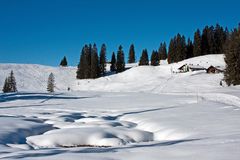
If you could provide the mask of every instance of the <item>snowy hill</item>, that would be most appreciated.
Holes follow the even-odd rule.
[[[19,91],[46,91],[47,81],[48,77],[50,73],[53,73],[55,77],[57,90],[61,90],[62,91],[67,90],[68,85],[70,88],[76,75],[76,68],[70,67],[66,68],[60,67],[53,67],[40,65],[32,64],[0,64],[0,86],[3,86],[4,81],[6,76],[7,77],[11,70],[13,70],[17,81],[17,86]]]
[[[18,91],[45,91],[47,82],[48,75],[52,72],[55,76],[56,82],[56,86],[58,91],[66,91],[69,86],[73,90],[79,90],[108,91],[112,91],[119,92],[117,91],[133,92],[144,91],[156,93],[165,92],[192,92],[196,87],[202,90],[202,91],[206,91],[210,88],[219,88],[219,81],[223,78],[222,74],[210,75],[206,74],[202,71],[198,72],[193,72],[181,74],[172,74],[171,70],[175,71],[181,66],[185,64],[191,64],[198,65],[202,66],[206,68],[211,65],[224,67],[225,65],[223,55],[207,55],[205,56],[197,57],[185,60],[181,62],[172,64],[169,65],[163,62],[160,66],[156,67],[148,66],[136,67],[136,65],[131,65],[132,68],[122,73],[114,75],[104,77],[94,80],[76,80],[76,68],[72,67],[63,68],[61,67],[52,67],[39,65],[23,64],[0,64],[0,86],[3,86],[4,79],[10,72],[12,70],[14,71],[18,86]]]
[[[130,64],[132,68],[122,73],[104,77],[94,80],[76,80],[76,68],[71,67],[65,68],[36,65],[0,64],[0,85],[3,85],[3,81],[10,71],[14,71],[17,81],[19,90],[24,92],[5,94],[0,93],[0,159],[28,159],[33,160],[43,159],[54,160],[58,159],[117,160],[157,160],[161,159],[174,160],[184,159],[193,160],[208,160],[219,159],[240,160],[240,149],[240,97],[239,86],[233,87],[221,87],[218,82],[223,78],[223,74],[208,74],[204,71],[200,71],[184,73],[171,73],[184,64],[200,65],[206,68],[210,65],[224,67],[223,55],[208,55],[190,59],[177,63],[168,65],[165,61],[158,67],[147,66],[137,67],[136,64]],[[46,83],[48,76],[52,72],[56,78],[57,93],[53,94],[46,93]],[[71,87],[72,91],[66,92],[67,87]]]

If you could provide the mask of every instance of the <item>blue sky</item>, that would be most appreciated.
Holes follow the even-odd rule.
[[[192,38],[194,31],[198,28],[202,29],[205,25],[209,25],[218,23],[231,29],[240,23],[240,15],[239,10],[240,2],[236,0],[230,0],[224,1],[218,0],[198,0],[194,1],[186,0],[167,0],[163,1],[159,0],[0,0],[0,63],[34,63],[54,66],[58,65],[63,56],[66,55],[70,65],[78,65],[81,47],[87,43],[96,43],[99,50],[102,43],[106,43],[107,47],[108,57],[116,50],[120,44],[124,46],[125,55],[127,56],[130,44],[134,42],[138,58],[141,53],[142,49],[146,48],[150,51],[159,47],[160,42],[165,41],[168,43],[171,37],[178,33],[184,34],[187,37]]]

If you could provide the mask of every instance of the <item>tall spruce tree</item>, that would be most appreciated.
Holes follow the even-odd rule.
[[[85,49],[85,54],[86,58],[84,59],[86,59],[85,66],[84,65],[85,69],[86,67],[84,75],[85,79],[87,79],[91,78],[91,60],[92,46],[90,43],[88,46],[86,44]]]
[[[85,52],[85,47],[83,47],[81,52],[80,61],[78,65],[77,74],[77,79],[83,79],[86,77],[84,75],[85,71],[83,70],[87,69],[85,67],[86,61],[85,57],[86,59]]]
[[[10,92],[11,88],[10,90],[9,79],[10,78],[6,78],[4,83],[3,90],[2,88],[3,93],[7,93]]]
[[[135,61],[135,51],[133,43],[130,47],[129,52],[128,63],[135,63],[136,59]]]
[[[167,54],[166,43],[164,42],[165,43],[161,43],[158,51],[159,61],[162,60],[166,60],[167,58]]]
[[[218,24],[216,24],[215,29],[214,35],[215,47],[216,54],[222,54],[223,52],[223,48],[226,41],[227,35],[228,34],[224,31],[223,27],[222,27]]]
[[[187,48],[187,58],[192,58],[193,56],[193,49],[194,47],[192,42],[190,38],[188,39]]]
[[[10,92],[17,92],[17,86],[15,77],[13,71],[11,71],[10,74],[9,78],[8,76],[8,81],[10,88]]]
[[[214,26],[210,26],[208,36],[209,50],[209,54],[217,54],[216,47],[216,45],[214,37],[215,31]]]
[[[116,70],[116,57],[114,52],[113,51],[112,55],[110,68],[111,72],[115,72]]]
[[[168,58],[168,63],[172,63],[181,61],[187,58],[187,47],[185,37],[180,35],[181,34],[177,34],[177,36],[176,36],[172,39],[171,39],[169,47]]]
[[[67,67],[68,64],[66,56],[64,56],[60,63],[60,66],[65,67]]]
[[[157,51],[153,51],[151,57],[151,65],[154,66],[158,66],[159,64],[159,59],[158,52]]]
[[[239,27],[233,31],[230,35],[229,39],[227,40],[226,45],[224,51],[225,55],[226,69],[224,74],[224,78],[228,86],[229,85],[240,85],[240,24]]]
[[[101,47],[100,56],[99,65],[100,69],[100,73],[101,75],[105,75],[106,71],[106,46],[104,43]]]
[[[125,66],[124,53],[122,49],[124,48],[120,45],[117,53],[117,57],[116,68],[116,72],[119,73],[125,71]]]
[[[92,54],[91,52],[91,69],[90,67],[91,71],[90,74],[90,78],[94,79],[99,77],[100,73],[99,65],[98,54],[97,48],[96,44],[94,44],[92,49],[91,50]]]
[[[208,27],[210,26],[207,26],[203,29],[201,43],[201,47],[202,55],[212,54],[216,54],[216,47],[214,37],[214,27],[212,26]]]
[[[142,52],[142,54],[140,58],[139,65],[140,66],[145,65],[149,65],[149,59],[147,49],[144,49]]]
[[[48,78],[47,87],[47,91],[51,93],[55,92],[54,91],[55,85],[55,80],[54,75],[55,74],[51,73]]]
[[[205,55],[210,53],[209,48],[210,48],[209,45],[209,41],[208,43],[209,39],[208,41],[209,28],[207,25],[203,30],[202,34],[201,45],[201,55]]]
[[[187,58],[187,50],[185,37],[180,35],[179,33],[176,38],[176,54],[175,52],[176,56],[176,60],[175,58],[176,62],[177,62],[181,61]]]
[[[201,34],[199,29],[197,29],[197,30],[194,34],[193,50],[193,56],[196,57],[202,55],[202,50],[201,43],[202,43],[201,40],[202,42],[201,38]]]
[[[168,52],[168,64],[174,63],[175,61],[175,53],[174,55],[176,47],[175,41],[176,40],[172,39],[170,41]]]

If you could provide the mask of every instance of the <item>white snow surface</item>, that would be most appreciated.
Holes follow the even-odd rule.
[[[223,79],[223,74],[208,74],[204,71],[173,74],[171,73],[184,64],[200,65],[206,68],[211,65],[225,67],[223,55],[208,55],[190,59],[177,63],[169,65],[162,61],[162,65],[155,67],[148,66],[138,67],[134,64],[129,65],[131,69],[119,74],[107,76],[94,80],[75,80],[76,68],[72,67],[65,68],[23,64],[0,64],[0,85],[2,86],[5,78],[12,69],[14,71],[18,86],[19,93],[4,94],[0,92],[0,159],[46,159],[50,160],[73,159],[100,160],[143,160],[147,159],[152,160],[166,159],[175,160],[181,159],[200,160],[240,160],[240,154],[240,95],[239,86],[233,87],[220,86],[219,82]],[[56,93],[52,94],[46,93],[46,81],[51,71],[56,77]],[[72,91],[66,91],[69,86]]]

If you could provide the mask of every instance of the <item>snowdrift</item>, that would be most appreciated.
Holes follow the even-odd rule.
[[[83,146],[88,147],[86,146],[101,147],[108,147],[119,146],[124,145],[128,143],[145,142],[154,140],[153,139],[153,134],[149,132],[137,130],[135,129],[128,129],[119,127],[115,128],[92,127],[85,127],[81,128],[72,128],[55,130],[47,132],[45,134],[37,136],[27,137],[27,143],[35,148],[41,148],[64,147],[79,147]]]

